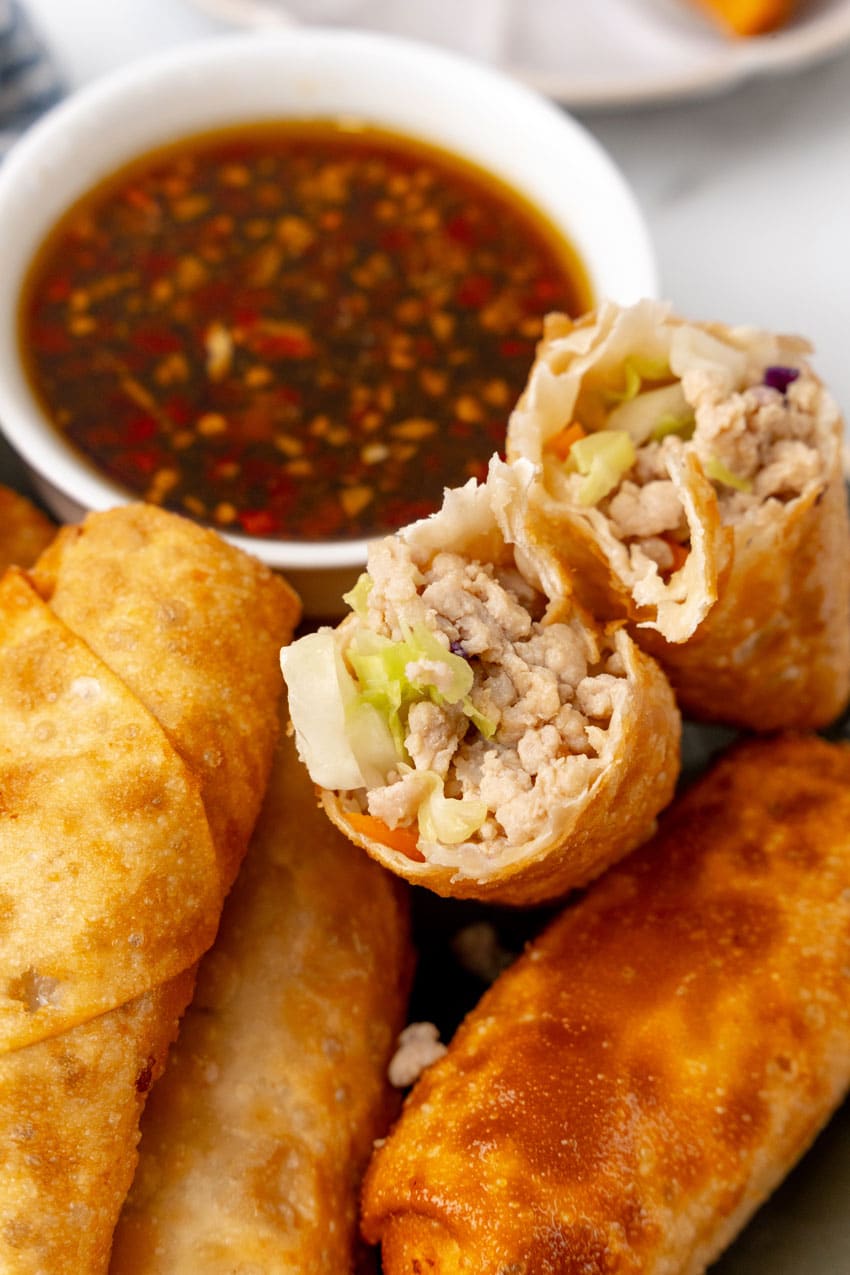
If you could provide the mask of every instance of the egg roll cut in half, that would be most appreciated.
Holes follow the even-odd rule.
[[[269,570],[214,535],[174,515],[141,505],[97,515],[60,534],[28,575],[10,567],[0,581],[0,1269],[9,1275],[87,1275],[105,1271],[114,1224],[135,1167],[139,1115],[193,985],[195,963],[214,938],[223,900],[260,807],[277,734],[278,652],[298,616],[295,596]]]
[[[0,485],[0,573],[10,564],[25,568],[32,565],[52,539],[56,532],[55,524],[30,501],[15,491]]]
[[[359,1185],[374,1139],[385,1134],[396,1109],[385,1072],[403,1021],[412,965],[406,887],[355,849],[325,818],[289,737],[279,749],[262,813],[244,866],[225,908],[216,945],[201,964],[195,998],[183,1022],[164,1077],[153,1092],[143,1120],[139,1169],[117,1230],[110,1269],[113,1275],[246,1275],[250,1272],[341,1275],[352,1270],[356,1242]]]
[[[395,873],[442,894],[524,904],[556,897],[593,877],[651,833],[657,813],[671,797],[678,770],[679,718],[668,683],[656,664],[641,653],[621,627],[597,628],[570,598],[570,582],[548,548],[528,535],[524,516],[533,470],[526,462],[510,467],[494,457],[486,483],[448,491],[442,511],[370,546],[367,571],[349,598],[355,610],[339,626],[302,638],[281,654],[300,755],[323,792],[324,809],[347,835]]]
[[[388,1140],[376,1151],[364,1185],[363,1227],[368,1240],[381,1243],[385,1275],[441,1275],[615,1271],[620,1275],[698,1275],[717,1257],[813,1140],[850,1083],[850,749],[811,737],[779,737],[747,743],[732,752],[663,816],[657,837],[599,881],[556,920],[497,981],[463,1023],[445,1056],[423,1074]]]
[[[807,343],[750,329],[686,323],[660,302],[645,301],[627,309],[608,304],[576,323],[563,316],[550,316],[529,382],[508,426],[508,453],[539,465],[540,480],[530,504],[530,517],[540,520],[575,574],[576,589],[597,615],[628,617],[637,641],[663,662],[686,715],[759,729],[823,726],[841,710],[850,692],[850,537],[841,462],[842,426],[837,408],[807,362]]]

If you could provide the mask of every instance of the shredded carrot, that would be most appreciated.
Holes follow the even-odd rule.
[[[545,443],[545,450],[554,454],[562,461],[567,459],[573,444],[588,436],[587,432],[579,422],[573,421]]]
[[[418,834],[416,828],[402,827],[391,829],[379,818],[365,813],[346,811],[345,818],[353,830],[378,842],[404,855],[413,861],[425,862],[425,858],[418,849]]]

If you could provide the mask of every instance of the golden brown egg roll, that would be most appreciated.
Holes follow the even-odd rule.
[[[788,21],[797,7],[796,0],[695,0],[696,4],[722,25],[725,30],[735,35],[748,37],[760,35],[774,30]]]
[[[355,609],[337,630],[325,629],[302,638],[281,654],[300,755],[323,792],[325,810],[345,833],[391,871],[441,894],[524,904],[554,898],[590,879],[651,834],[656,815],[671,797],[679,766],[679,718],[669,686],[657,665],[640,652],[622,627],[599,628],[571,597],[572,585],[555,556],[529,532],[525,516],[532,466],[508,466],[494,457],[486,482],[447,492],[442,511],[370,546],[367,571],[350,597]]]
[[[81,527],[61,532],[29,576],[10,568],[0,582],[0,1110],[3,1171],[0,1175],[0,1268],[12,1275],[84,1275],[105,1270],[115,1221],[135,1163],[139,1113],[192,987],[195,963],[214,937],[223,900],[261,803],[277,730],[278,649],[289,637],[299,608],[290,589],[259,563],[182,518],[142,505],[91,516]]]
[[[850,534],[841,458],[843,427],[837,407],[806,359],[810,348],[802,339],[716,324],[688,324],[660,302],[645,301],[626,309],[609,303],[579,321],[550,315],[528,384],[509,422],[508,454],[537,464],[539,479],[529,500],[530,513],[573,571],[577,593],[597,616],[628,618],[634,639],[663,663],[685,715],[761,730],[823,726],[838,714],[850,695]]]
[[[245,1275],[249,1272],[341,1275],[351,1272],[356,1241],[358,1185],[374,1139],[385,1133],[395,1108],[385,1075],[397,1034],[402,1026],[412,964],[405,887],[354,848],[325,818],[289,737],[281,741],[266,800],[246,861],[226,906],[216,945],[201,964],[195,998],[145,1113],[138,1173],[117,1229],[111,1275]]]
[[[66,1275],[105,1271],[113,1228],[136,1166],[139,1119],[150,1087],[162,1072],[168,1046],[176,1034],[179,1016],[192,993],[194,968],[125,1005],[57,1036],[4,1055],[0,1062],[0,1250],[4,1275]]]
[[[835,1108],[850,1083],[850,748],[809,737],[782,737],[733,749],[664,816],[655,839],[596,883],[578,903],[563,913],[496,982],[466,1019],[444,1057],[422,1075],[389,1139],[378,1149],[366,1176],[363,1216],[365,1237],[382,1245],[384,1275],[429,1271],[436,1275],[616,1271],[625,1275],[697,1275],[716,1258],[803,1152]]]
[[[53,523],[30,501],[15,491],[0,485],[0,573],[10,564],[25,568],[31,566],[55,535],[56,529]]]

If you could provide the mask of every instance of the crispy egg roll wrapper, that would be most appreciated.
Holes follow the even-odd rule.
[[[7,1171],[0,1175],[0,1247],[4,1271],[103,1272],[118,1208],[131,1178],[141,1106],[191,988],[195,963],[211,943],[239,855],[237,832],[252,825],[260,806],[277,730],[278,652],[297,616],[297,599],[269,570],[192,523],[150,507],[130,507],[95,516],[58,536],[29,576],[10,568],[0,583],[0,1143],[7,1145]],[[21,1095],[53,1087],[65,1068],[66,1116],[59,1119],[57,1100],[37,1123]],[[203,712],[211,713],[207,758],[202,754]],[[77,1233],[82,1217],[90,1231],[84,1242]]]
[[[228,886],[232,882],[250,836],[267,779],[277,728],[276,704],[281,677],[267,664],[267,649],[279,634],[281,646],[289,637],[301,611],[296,596],[284,581],[253,557],[233,549],[216,534],[148,505],[133,505],[120,514],[91,514],[81,527],[64,529],[38,563],[33,580],[58,617],[103,659],[156,718],[175,747],[199,779],[210,826]],[[94,571],[102,584],[97,592],[90,587]]]
[[[194,967],[129,1003],[60,1035],[0,1057],[0,1269],[11,1275],[71,1275],[106,1271],[115,1221],[131,1183],[137,1159],[138,1123],[149,1089],[161,1073],[169,1044],[176,1034],[179,1016],[190,997],[194,980]]]
[[[25,568],[31,566],[57,533],[54,524],[29,500],[15,491],[0,485],[0,573],[10,564]]]
[[[367,1239],[381,1242],[385,1274],[523,1271],[525,1275],[615,1270],[623,1275],[697,1275],[722,1251],[811,1142],[846,1092],[850,1073],[850,749],[811,737],[778,737],[734,749],[665,815],[654,840],[595,884],[579,903],[562,914],[496,982],[462,1025],[445,1056],[423,1073],[389,1139],[378,1149],[366,1177],[363,1225]]]
[[[799,339],[717,324],[687,324],[662,303],[645,301],[626,309],[609,303],[575,323],[563,316],[550,316],[527,387],[508,425],[508,455],[528,458],[538,466],[539,480],[529,501],[530,512],[572,571],[577,594],[598,617],[625,617],[637,642],[663,663],[687,715],[758,730],[823,726],[840,713],[850,694],[850,536],[841,455],[843,428],[837,406],[804,359],[810,347]],[[686,391],[696,423],[692,438],[665,438],[666,460],[655,476],[672,484],[682,508],[679,536],[687,548],[686,560],[667,577],[641,552],[644,540],[612,522],[618,488],[609,509],[582,505],[550,446],[565,425],[584,416],[591,430],[609,427],[597,418],[601,395],[611,407],[611,391],[630,359],[671,366]],[[763,455],[751,478],[738,480],[727,463],[725,477],[710,481],[712,463],[726,455],[749,457],[760,430]],[[760,378],[792,372],[784,398]],[[788,414],[788,438],[772,435],[780,408]]]
[[[841,713],[850,692],[850,544],[846,488],[837,460],[833,477],[823,490],[810,490],[777,519],[764,514],[736,531],[733,570],[728,574],[719,601],[689,642],[675,646],[648,629],[634,636],[663,664],[684,714],[699,720],[721,722],[761,731],[824,726]]]
[[[145,1111],[139,1170],[116,1233],[111,1275],[286,1273],[341,1275],[352,1270],[356,1231],[358,1184],[374,1138],[385,1133],[394,1108],[384,1074],[403,1020],[412,961],[405,886],[356,851],[325,819],[289,738],[282,739],[266,800],[247,859],[226,906],[216,945],[201,965],[197,992],[164,1075]]]
[[[214,938],[224,888],[197,781],[174,750],[156,720],[74,633],[64,627],[23,576],[10,569],[0,584],[0,631],[3,635],[0,683],[3,820],[0,844],[1,953],[0,1037],[3,1053],[62,1032],[133,998],[191,965]]]
[[[383,571],[387,614],[396,609],[403,625],[418,612],[405,608],[427,602],[421,579],[448,553],[471,563],[492,564],[494,572],[516,573],[540,594],[546,613],[531,635],[534,642],[560,623],[568,641],[582,644],[588,672],[602,673],[614,656],[619,672],[613,678],[611,715],[592,756],[573,756],[565,742],[551,768],[540,767],[519,800],[526,800],[528,821],[513,816],[523,827],[512,838],[498,831],[490,840],[474,839],[448,845],[419,838],[417,858],[364,830],[350,819],[350,793],[323,789],[324,809],[337,826],[381,864],[412,883],[426,886],[441,895],[526,905],[555,898],[593,878],[653,833],[657,814],[670,800],[679,770],[680,719],[669,684],[656,663],[641,652],[622,627],[600,628],[570,596],[571,582],[559,558],[526,517],[531,467],[524,463],[510,467],[494,457],[487,481],[447,492],[442,511],[401,531],[396,540],[383,543],[392,556],[391,568],[379,567],[380,544],[369,559],[372,572]],[[534,733],[542,724],[529,709],[527,745],[534,747]],[[498,729],[487,747],[493,759],[504,748]],[[358,620],[353,615],[340,626],[340,636],[353,632]],[[569,766],[582,766],[581,778],[571,778]],[[404,545],[405,561],[400,559],[391,544]],[[520,641],[510,652],[511,659],[524,649]],[[557,659],[556,643],[547,658]],[[487,668],[502,668],[498,659]]]

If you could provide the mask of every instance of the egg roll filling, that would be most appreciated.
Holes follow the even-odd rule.
[[[630,689],[616,637],[597,636],[563,603],[554,609],[513,564],[481,562],[454,552],[440,552],[418,567],[405,540],[393,536],[370,548],[369,570],[349,597],[355,612],[338,630],[325,629],[294,644],[283,655],[299,749],[316,783],[340,793],[352,828],[418,858],[451,863],[467,846],[487,858],[508,854],[543,833],[552,808],[581,796],[613,756],[618,710]]]
[[[743,524],[771,501],[782,505],[800,496],[809,485],[826,483],[833,431],[821,408],[822,386],[805,361],[806,342],[743,329],[708,329],[671,320],[664,307],[646,301],[631,310],[602,316],[611,329],[600,336],[597,355],[575,353],[577,329],[561,316],[549,317],[544,345],[529,386],[530,405],[518,413],[539,416],[541,459],[545,486],[554,498],[586,511],[588,518],[627,548],[626,578],[631,585],[650,574],[668,580],[686,561],[692,538],[680,474],[684,456],[692,453],[715,491],[721,523],[728,526]],[[553,383],[561,375],[573,379],[576,385],[565,404],[568,414],[559,421]],[[528,426],[520,422],[515,431],[520,451],[528,455]],[[617,330],[628,323],[637,342],[626,352]]]

